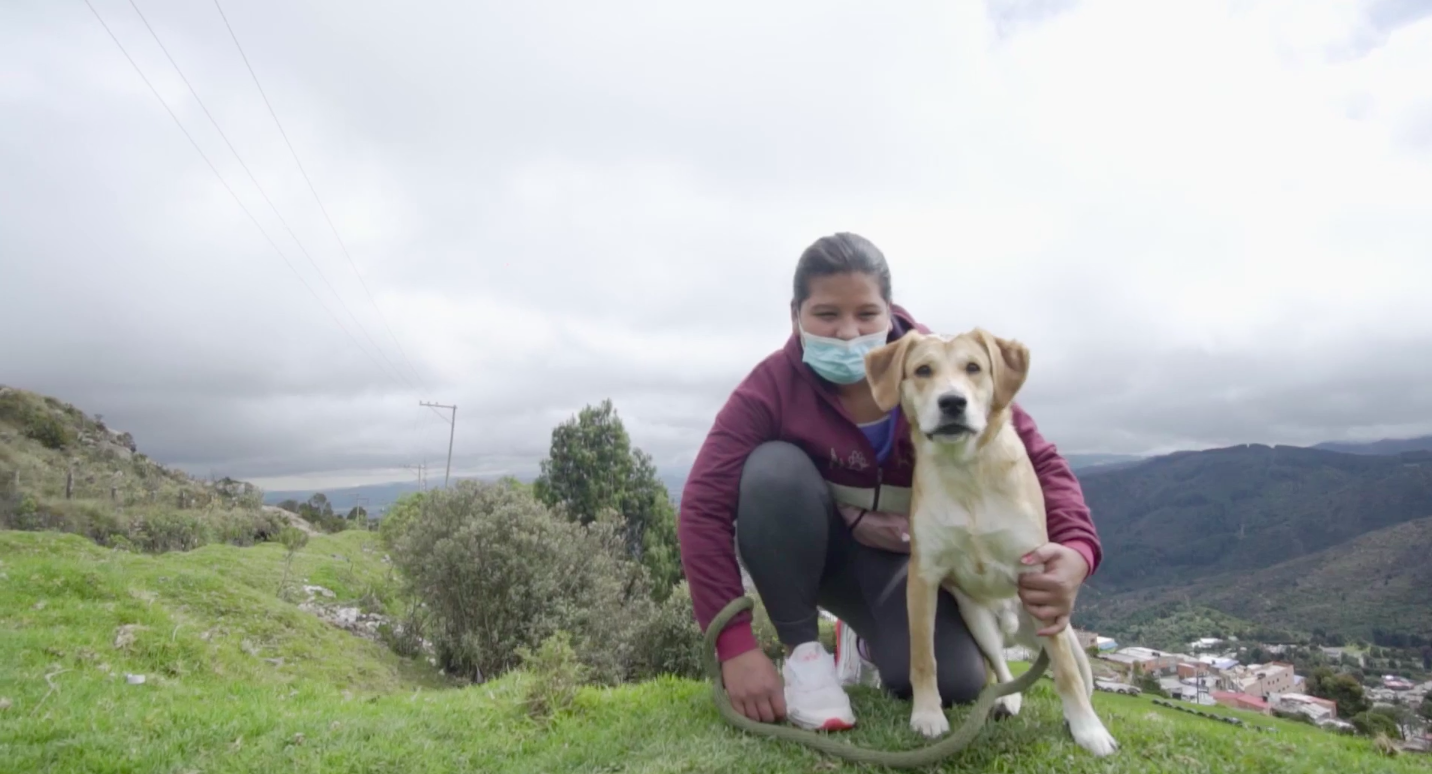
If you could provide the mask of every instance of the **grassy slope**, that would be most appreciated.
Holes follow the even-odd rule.
[[[704,683],[676,679],[582,693],[575,713],[546,730],[525,719],[520,709],[521,674],[469,688],[447,687],[435,672],[318,621],[276,597],[283,552],[279,546],[210,546],[185,554],[146,556],[105,550],[71,534],[0,532],[0,758],[6,771],[364,771],[700,772],[713,771],[810,772],[848,768],[802,748],[742,735],[719,721]],[[944,771],[1095,772],[1428,772],[1427,759],[1380,757],[1366,740],[1343,738],[1304,726],[1257,718],[1277,734],[1256,733],[1156,707],[1145,699],[1098,694],[1095,702],[1124,749],[1111,759],[1095,760],[1071,743],[1061,728],[1057,702],[1046,681],[1035,689],[1023,715],[987,730],[968,751],[939,768]],[[340,599],[387,595],[386,572],[369,532],[315,538],[294,563],[299,577],[335,590]],[[907,708],[866,691],[856,695],[863,727],[849,738],[860,745],[900,749],[921,743],[905,726]],[[143,625],[128,648],[115,648],[116,629],[127,624]],[[147,674],[145,685],[125,684],[126,671]]]
[[[220,506],[226,498],[216,496],[213,486],[126,449],[117,437],[99,421],[70,404],[27,391],[0,385],[0,471],[7,476],[6,485],[18,470],[21,492],[46,501],[63,501],[67,469],[74,468],[73,502],[84,502],[107,508],[112,507],[111,488],[115,488],[124,505],[159,504],[173,507],[182,492],[193,507],[215,499]],[[27,417],[50,417],[66,436],[64,448],[51,448],[26,434]],[[244,485],[235,483],[236,490],[242,490]],[[260,498],[253,496],[254,507]]]

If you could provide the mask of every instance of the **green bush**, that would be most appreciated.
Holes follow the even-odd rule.
[[[591,669],[593,682],[612,685],[633,675],[640,632],[655,613],[644,569],[626,558],[622,523],[604,517],[586,526],[554,516],[529,494],[508,484],[463,480],[447,490],[430,491],[407,521],[387,530],[393,562],[402,574],[406,593],[426,605],[425,634],[431,640],[439,665],[450,673],[475,680],[493,677],[519,666],[519,648],[534,648],[558,631],[567,631],[580,661]]]
[[[1376,736],[1380,734],[1392,739],[1401,739],[1401,734],[1396,722],[1387,715],[1372,711],[1366,711],[1352,717],[1350,721],[1359,734],[1366,736]]]
[[[54,531],[84,535],[99,545],[149,553],[190,550],[215,541],[244,546],[275,538],[284,523],[281,518],[259,510],[173,510],[160,507],[117,509],[108,501],[51,499],[39,498],[26,494],[7,512],[0,511],[0,528],[30,531]]]
[[[193,550],[209,542],[207,527],[198,511],[155,511],[131,523],[128,537],[141,551],[152,553]]]
[[[74,430],[57,416],[44,404],[28,400],[22,393],[12,390],[0,391],[0,419],[7,421],[16,427],[27,437],[37,441],[48,448],[59,450],[71,445],[77,440]]]
[[[544,640],[535,652],[525,647],[518,648],[517,653],[529,678],[524,688],[524,703],[530,717],[544,723],[569,709],[573,703],[580,687],[588,680],[589,668],[581,662],[571,644],[571,637],[567,632],[559,630]]]
[[[701,679],[705,677],[703,663],[705,656],[702,632],[696,622],[688,583],[684,580],[676,585],[646,623],[639,636],[632,679],[642,680],[664,675]],[[784,657],[784,648],[759,597],[755,595],[752,613],[752,629],[761,650],[775,663]],[[833,625],[821,619],[821,640],[833,653],[834,643]]]
[[[702,665],[702,634],[694,618],[693,605],[688,584],[683,580],[674,587],[665,600],[660,603],[641,631],[636,647],[633,679],[643,680],[665,675],[698,679],[705,676]]]

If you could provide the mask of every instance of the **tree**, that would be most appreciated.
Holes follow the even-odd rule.
[[[1418,713],[1421,717],[1432,722],[1432,693],[1427,693],[1419,706]]]
[[[1352,717],[1368,711],[1371,705],[1366,698],[1363,687],[1351,675],[1334,673],[1330,667],[1317,667],[1307,679],[1307,690],[1311,695],[1334,701],[1337,705],[1338,715],[1342,717]]]
[[[611,510],[621,515],[624,525],[624,539],[628,555],[644,564],[651,577],[655,597],[662,600],[682,575],[676,542],[675,509],[649,455],[633,445],[609,398],[594,406],[586,406],[575,416],[557,426],[552,432],[549,456],[540,463],[540,474],[532,485],[533,494],[552,510],[584,525],[592,524],[604,510]]]
[[[1367,736],[1374,736],[1381,734],[1393,739],[1402,739],[1401,732],[1396,722],[1386,714],[1370,711],[1365,711],[1351,717],[1350,721],[1354,726],[1358,733]]]
[[[348,511],[345,517],[348,521],[354,522],[360,526],[366,526],[368,515],[366,509],[360,506],[355,506]]]
[[[629,438],[609,398],[596,407],[585,406],[577,416],[562,423],[552,430],[549,457],[540,463],[540,474],[534,482],[534,493],[544,504],[583,524],[591,524],[603,508],[620,508],[631,471],[632,462]]]

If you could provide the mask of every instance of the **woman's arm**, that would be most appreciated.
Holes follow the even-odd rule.
[[[1016,404],[1011,407],[1013,423],[1019,435],[1024,442],[1040,483],[1045,502],[1049,540],[1072,548],[1084,558],[1088,575],[1092,575],[1102,558],[1102,547],[1079,483],[1072,470],[1055,446],[1040,434],[1033,419]]]
[[[1094,571],[1102,557],[1102,549],[1080,486],[1070,467],[1054,446],[1040,435],[1032,419],[1015,405],[1012,409],[1014,424],[1028,451],[1044,495],[1049,541],[1024,557],[1025,564],[1042,564],[1042,571],[1022,574],[1019,579],[1019,594],[1026,610],[1043,624],[1038,636],[1054,636],[1068,625],[1080,586]]]
[[[696,458],[682,492],[677,529],[680,554],[692,598],[696,619],[702,631],[726,604],[745,593],[736,556],[734,537],[740,482],[745,461],[754,448],[766,441],[775,439],[778,432],[777,410],[769,396],[776,394],[768,376],[757,370],[738,386],[721,409]],[[717,656],[722,662],[757,647],[748,612],[737,615],[717,639]]]

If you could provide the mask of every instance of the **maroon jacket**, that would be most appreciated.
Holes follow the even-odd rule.
[[[883,465],[875,465],[876,451],[839,401],[836,386],[820,377],[803,362],[800,338],[793,334],[782,350],[773,353],[756,366],[727,399],[696,458],[680,499],[678,534],[681,556],[694,604],[696,618],[703,632],[720,609],[744,593],[734,543],[739,483],[746,456],[758,445],[774,439],[789,442],[805,450],[818,466],[827,482],[848,498],[883,496],[886,502],[905,500],[912,482],[914,449],[903,413],[898,413],[894,447]],[[1101,545],[1077,480],[1053,444],[1042,438],[1030,417],[1017,404],[1012,407],[1013,424],[1026,445],[1044,492],[1050,540],[1075,548],[1087,561],[1091,576],[1102,558]],[[748,612],[740,614],[717,639],[718,658],[723,661],[757,647]],[[893,307],[892,342],[911,329],[929,332],[898,305]],[[875,502],[873,510],[888,510]]]

